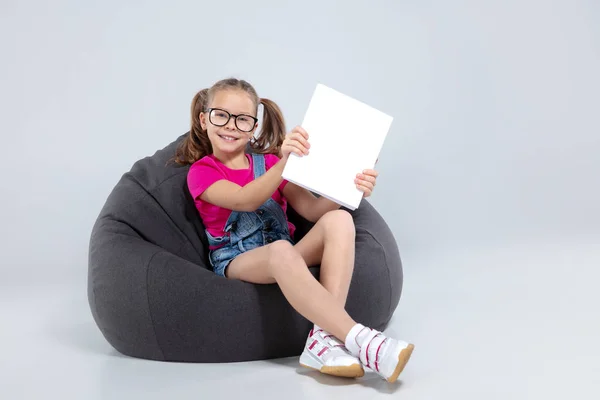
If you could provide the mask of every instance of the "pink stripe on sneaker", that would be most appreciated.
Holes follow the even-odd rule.
[[[318,342],[317,340],[314,340],[311,345],[310,344],[309,350],[312,350],[314,347]]]
[[[377,371],[379,372],[378,365],[379,365],[378,360],[378,355],[380,350],[382,346],[385,342],[387,339],[386,337],[381,343],[378,348],[376,354],[375,366]]]
[[[319,357],[326,351],[328,350],[328,347],[324,347],[318,354]]]
[[[369,343],[367,346],[366,353],[367,367],[371,368],[371,366],[369,364],[369,349],[370,345],[374,339],[378,337],[381,333],[377,333],[369,342]],[[377,355],[375,361],[376,363],[377,361]],[[379,349],[378,350],[379,352]]]

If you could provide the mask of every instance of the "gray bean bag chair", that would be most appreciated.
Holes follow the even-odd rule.
[[[109,196],[92,230],[89,249],[88,294],[90,308],[97,325],[109,344],[122,354],[138,358],[166,361],[191,362],[235,362],[295,356],[301,354],[311,324],[291,307],[276,284],[260,285],[218,277],[209,269],[207,241],[202,224],[186,186],[187,168],[168,163],[183,135],[165,148],[135,163],[130,171],[124,174]],[[403,278],[401,262],[396,242],[388,226],[369,202],[363,201],[358,209],[352,213],[356,227],[356,263],[347,302],[347,311],[357,321],[380,330],[386,327],[400,299]],[[289,218],[298,226],[296,240],[303,236],[312,226],[290,209]],[[319,268],[311,268],[312,273],[318,277]]]

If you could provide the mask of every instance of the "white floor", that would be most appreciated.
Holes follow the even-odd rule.
[[[597,291],[600,278],[600,237],[589,237],[570,241],[553,241],[535,245],[520,244],[490,249],[433,252],[426,257],[411,258],[405,254],[405,286],[400,305],[387,332],[417,344],[413,357],[397,384],[390,385],[371,374],[357,380],[332,378],[300,368],[295,358],[261,362],[211,365],[149,362],[121,356],[108,345],[93,323],[87,305],[85,280],[58,285],[1,287],[0,302],[2,356],[0,360],[0,399],[162,399],[283,398],[287,400],[315,398],[365,399],[386,398],[391,394],[403,399],[600,399],[600,295]]]

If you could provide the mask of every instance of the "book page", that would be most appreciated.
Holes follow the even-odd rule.
[[[373,168],[392,122],[393,118],[365,104],[318,83],[301,126],[309,133],[310,155],[301,157],[291,154],[283,173],[284,178],[332,200],[351,209],[358,207],[363,195],[356,187],[354,181],[356,174],[365,169]]]

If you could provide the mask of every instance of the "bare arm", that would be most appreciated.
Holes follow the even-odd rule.
[[[264,174],[260,177],[252,181],[243,187],[227,180],[221,180],[216,182],[206,189],[200,197],[202,200],[223,208],[243,212],[254,211],[270,198],[282,182],[282,173],[287,160],[280,160]]]
[[[324,197],[316,197],[309,191],[290,182],[284,187],[283,193],[290,205],[300,216],[313,223],[317,221],[326,213],[340,208],[340,205]]]
[[[277,189],[282,181],[282,174],[291,152],[299,156],[307,154],[310,146],[307,140],[308,136],[305,130],[300,127],[296,127],[287,135],[281,146],[281,159],[263,175],[242,187],[234,183],[224,180],[217,181],[204,191],[200,197],[202,200],[221,207],[236,211],[254,211],[267,201]]]
[[[283,191],[289,203],[296,212],[309,221],[316,222],[327,212],[339,209],[340,205],[324,197],[317,197],[307,190],[290,182],[285,187]],[[356,188],[363,192],[363,197],[370,196],[374,188],[378,172],[371,169],[367,169],[357,175],[355,180]]]

